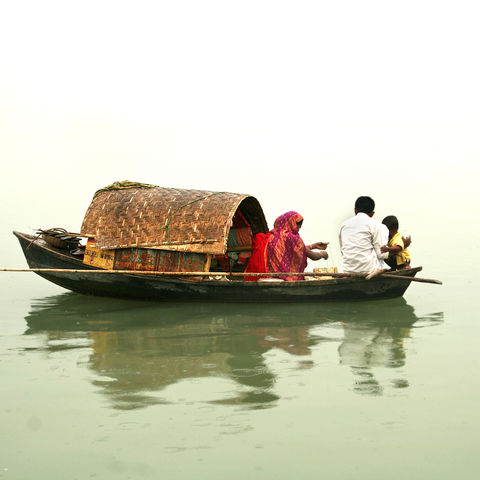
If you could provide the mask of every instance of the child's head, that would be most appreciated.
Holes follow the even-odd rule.
[[[386,225],[390,233],[390,238],[393,234],[397,233],[399,226],[398,218],[392,215],[384,218],[382,222],[385,226]]]

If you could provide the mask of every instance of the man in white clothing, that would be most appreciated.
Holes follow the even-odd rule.
[[[372,198],[365,196],[360,196],[355,203],[355,215],[343,223],[340,229],[339,239],[342,256],[342,266],[343,272],[348,273],[352,272],[369,274],[379,269],[388,268],[383,261],[389,255],[381,252],[381,246],[386,244],[383,234],[381,224],[372,218],[374,213],[375,203]]]

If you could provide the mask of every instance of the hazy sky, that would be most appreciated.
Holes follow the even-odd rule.
[[[165,186],[251,193],[262,202],[270,226],[275,216],[294,208],[305,215],[304,231],[308,241],[331,240],[341,220],[351,213],[353,201],[360,194],[371,194],[377,201],[379,214],[424,215],[417,205],[438,207],[444,199],[446,188],[452,188],[460,202],[468,201],[478,178],[480,145],[479,3],[474,1],[242,1],[34,1],[16,1],[3,4],[0,11],[0,152],[4,182],[2,193],[2,236],[12,242],[10,231],[60,226],[77,231],[94,191],[117,180],[135,180]]]

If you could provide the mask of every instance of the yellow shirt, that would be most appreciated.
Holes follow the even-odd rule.
[[[396,253],[395,254],[396,264],[401,265],[410,262],[410,255],[408,251],[404,246],[403,240],[401,234],[397,232],[388,242],[388,247],[399,246],[403,249]]]

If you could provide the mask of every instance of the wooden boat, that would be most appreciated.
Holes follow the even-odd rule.
[[[244,194],[171,189],[128,182],[118,182],[96,193],[83,221],[80,235],[88,238],[85,255],[80,257],[69,251],[47,242],[48,238],[15,232],[23,250],[29,267],[44,278],[62,287],[78,293],[103,296],[163,300],[235,302],[313,302],[335,300],[362,300],[401,297],[412,282],[404,277],[414,277],[421,267],[377,277],[367,280],[361,276],[353,276],[293,282],[276,281],[264,282],[245,282],[243,276],[253,236],[259,232],[267,232],[268,228],[261,206],[255,198]],[[218,272],[225,271],[227,265],[228,274]]]
[[[311,281],[261,283],[263,282],[246,282],[237,277],[227,280],[220,280],[207,278],[200,281],[178,277],[146,275],[141,272],[124,273],[92,274],[87,272],[101,269],[83,264],[82,260],[69,253],[55,248],[32,235],[14,232],[21,245],[30,268],[35,269],[51,269],[60,270],[53,272],[43,271],[37,272],[40,276],[62,287],[78,293],[113,297],[153,299],[158,300],[241,302],[312,302],[336,300],[363,300],[401,297],[411,283],[402,279],[379,277],[369,279],[350,277]],[[401,273],[393,271],[392,275],[415,276],[422,268],[418,267]]]

